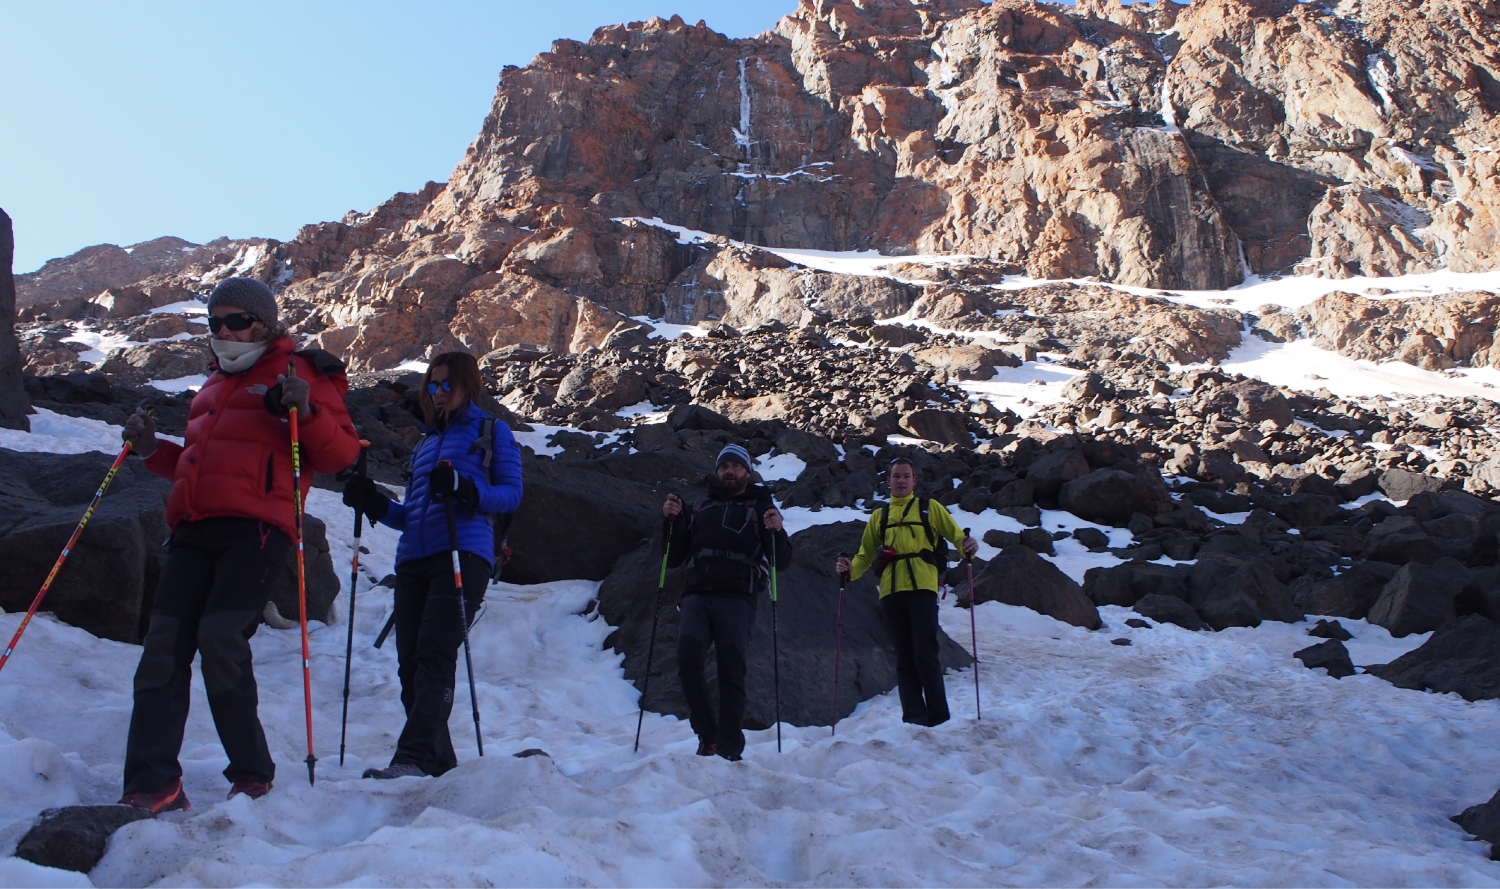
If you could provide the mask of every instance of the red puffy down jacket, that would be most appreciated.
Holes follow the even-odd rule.
[[[288,361],[295,362],[297,375],[310,382],[310,416],[298,416],[302,458],[302,494],[305,499],[312,483],[313,470],[331,474],[349,467],[359,455],[359,440],[342,399],[348,384],[343,374],[322,375],[309,358],[294,354],[294,343],[289,336],[272,340],[266,352],[249,371],[232,375],[215,370],[191,403],[184,446],[160,439],[157,450],[143,464],[148,470],[172,481],[167,519],[173,529],[182,522],[215,517],[255,518],[294,536],[290,422],[267,411],[264,399],[266,391],[278,384],[277,375],[286,373]]]

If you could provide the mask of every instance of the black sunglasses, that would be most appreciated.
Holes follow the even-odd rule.
[[[446,393],[452,393],[452,386],[449,380],[431,381],[427,383],[426,390],[429,396],[435,395],[439,389]]]
[[[208,318],[208,323],[211,333],[216,334],[224,327],[236,332],[246,330],[259,320],[256,315],[246,312],[223,316],[212,316]]]

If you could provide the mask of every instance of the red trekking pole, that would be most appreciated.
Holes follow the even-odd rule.
[[[315,784],[315,767],[317,759],[314,754],[312,709],[311,703],[310,658],[307,623],[302,494],[300,486],[300,449],[298,411],[294,404],[289,410],[289,416],[294,487],[294,525],[296,536],[296,557],[305,709],[308,756],[305,761],[308,768],[310,786]],[[288,362],[287,378],[296,378],[295,364]]]
[[[979,661],[977,649],[977,632],[975,618],[975,611],[977,604],[975,597],[972,563],[972,556],[966,552],[964,561],[967,567],[967,576],[970,594],[971,640],[974,663],[974,678],[976,702],[976,721],[982,721],[980,706],[979,675]],[[965,528],[963,533],[967,539],[970,535],[970,529]]]
[[[836,726],[840,715],[838,705],[841,641],[842,631],[842,616],[845,588],[849,578],[849,573],[841,573],[839,577],[840,583],[838,594],[834,672],[834,682],[832,698],[833,714],[832,712],[831,735],[836,735]],[[840,559],[848,555],[845,553],[840,553]]]
[[[126,442],[112,464],[102,483],[42,585],[9,644],[0,655],[0,670],[4,667],[69,555],[115,476],[132,449],[133,439]],[[154,410],[149,407],[146,412],[148,417]]]

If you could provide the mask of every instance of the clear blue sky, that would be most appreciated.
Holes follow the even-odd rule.
[[[17,272],[33,271],[46,260],[98,243],[129,244],[168,234],[200,242],[224,235],[290,238],[300,225],[369,209],[394,193],[445,180],[484,120],[503,65],[525,65],[556,38],[586,39],[597,26],[676,13],[737,38],[761,32],[797,6],[795,0],[608,0],[365,2],[69,2],[65,0],[0,0],[0,205],[15,219]]]

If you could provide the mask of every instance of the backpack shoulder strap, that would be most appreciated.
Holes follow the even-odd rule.
[[[921,521],[928,540],[929,546],[936,546],[937,540],[932,528],[929,517],[929,506],[932,501],[928,498],[924,498],[919,501],[919,512]]]
[[[309,361],[321,376],[346,375],[347,369],[345,362],[329,352],[321,349],[312,348],[296,351],[294,354]]]
[[[890,504],[887,503],[882,507],[881,514],[879,541],[881,546],[885,546],[889,520]]]
[[[496,448],[496,425],[498,421],[495,417],[487,415],[481,419],[479,431],[468,453],[481,455],[481,461],[485,471],[485,477],[490,484],[494,484],[494,463],[493,458]]]

